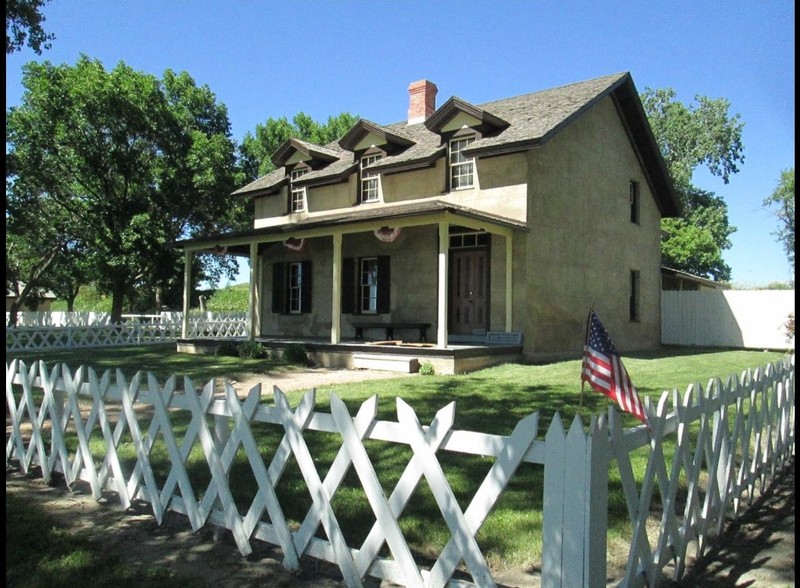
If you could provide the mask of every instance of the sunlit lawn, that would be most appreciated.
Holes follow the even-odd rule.
[[[609,400],[588,388],[581,394],[579,360],[540,365],[507,364],[467,374],[407,377],[317,388],[317,411],[329,412],[330,393],[337,393],[353,415],[364,400],[378,395],[378,419],[396,421],[396,396],[405,400],[415,410],[422,425],[428,424],[439,409],[451,402],[456,402],[455,428],[508,436],[518,421],[535,411],[540,411],[540,439],[557,411],[567,426],[579,412],[587,424],[590,416],[607,412]],[[162,382],[169,374],[189,375],[198,387],[212,378],[234,377],[239,380],[271,371],[291,368],[262,360],[178,354],[173,345],[14,355],[27,363],[38,358],[50,365],[61,361],[73,368],[85,364],[99,371],[120,367],[129,379],[138,370],[153,372]],[[523,463],[477,537],[488,561],[496,568],[525,568],[538,564],[541,547],[542,466]],[[725,379],[746,369],[763,366],[784,357],[784,353],[752,351],[700,351],[696,349],[667,349],[656,352],[632,354],[623,358],[629,374],[642,395],[659,396],[663,391],[676,389],[682,394],[692,382],[705,386],[712,377]],[[438,553],[450,536],[429,489],[423,480],[400,519],[400,526],[421,560]],[[374,517],[353,469],[331,502],[350,545],[358,546],[364,540]],[[492,464],[492,459],[440,452],[439,458],[461,508],[465,509]],[[371,441],[365,443],[387,497],[412,455],[407,446]],[[312,503],[296,462],[292,458],[275,488],[288,518],[299,525]],[[258,487],[244,452],[240,450],[231,472],[231,487],[241,512],[246,512]],[[609,505],[610,536],[629,537],[627,512],[615,466],[610,470]],[[309,431],[307,441],[322,479],[342,444],[339,436]],[[256,423],[252,424],[262,455],[268,466],[284,431],[280,427]],[[186,466],[196,488],[205,489],[210,481],[209,468],[197,443]],[[170,469],[164,445],[157,443],[150,457],[156,464],[157,482],[162,485]],[[182,439],[190,419],[179,413],[170,416],[178,438]],[[130,473],[136,457],[130,440],[120,452]],[[640,478],[645,465],[646,452],[642,451],[633,458]],[[92,448],[99,460],[105,452],[98,434]],[[296,406],[304,392],[288,392],[291,406]],[[625,425],[634,427],[639,421],[626,416]]]

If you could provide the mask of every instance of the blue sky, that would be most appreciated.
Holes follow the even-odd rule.
[[[21,66],[29,60],[74,64],[82,52],[101,61],[110,70],[121,60],[135,69],[161,76],[165,70],[186,71],[201,85],[207,85],[227,107],[236,142],[270,117],[292,117],[301,110],[320,122],[345,111],[384,125],[407,118],[409,83],[426,78],[438,85],[438,105],[453,95],[476,104],[629,70],[639,91],[671,87],[683,103],[692,103],[696,95],[730,100],[730,114],[741,114],[745,162],[728,184],[700,170],[693,183],[722,197],[728,202],[730,223],[738,228],[725,255],[737,286],[757,286],[794,279],[784,251],[773,235],[778,221],[761,203],[777,187],[781,170],[794,167],[795,71],[794,2],[789,0],[727,1],[520,1],[296,0],[52,0],[44,6],[45,29],[57,37],[40,57],[27,48],[6,57],[6,107],[18,104],[22,95]]]

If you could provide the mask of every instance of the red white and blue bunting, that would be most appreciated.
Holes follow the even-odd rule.
[[[374,230],[374,234],[376,238],[383,242],[389,243],[395,241],[401,232],[401,228],[396,227],[383,226],[379,228]]]

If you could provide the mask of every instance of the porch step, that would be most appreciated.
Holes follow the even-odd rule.
[[[419,371],[419,359],[406,356],[383,354],[355,353],[353,356],[353,367],[360,369],[370,369],[408,373],[415,373]]]

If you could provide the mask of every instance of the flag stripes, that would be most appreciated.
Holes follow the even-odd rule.
[[[646,424],[647,418],[642,401],[625,368],[620,357],[609,336],[596,314],[591,309],[587,325],[587,335],[584,351],[581,379],[589,383],[592,388],[614,400],[622,411],[630,413]]]

